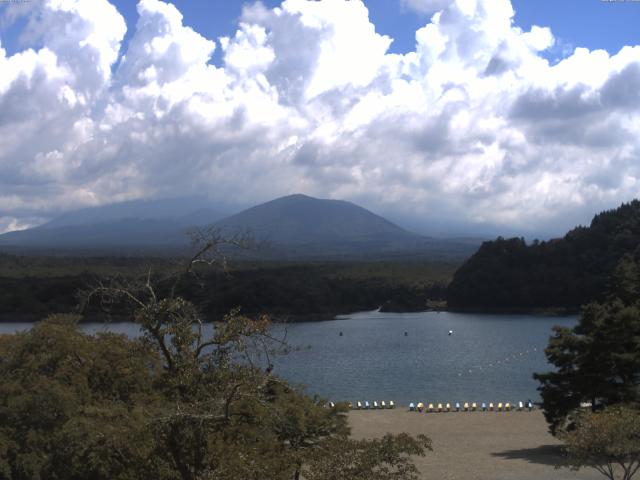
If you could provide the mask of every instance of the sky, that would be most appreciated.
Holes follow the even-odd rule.
[[[69,210],[130,200],[204,195],[231,211],[293,193],[352,201],[422,233],[508,233],[554,235],[588,221],[597,212],[640,196],[640,1],[558,0],[266,0],[262,2],[176,0],[172,3],[155,0],[0,0],[0,232],[31,227]]]

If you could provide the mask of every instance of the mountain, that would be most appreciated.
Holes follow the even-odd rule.
[[[319,199],[300,194],[295,194],[276,199],[253,207],[219,221],[214,226],[229,234],[245,233],[266,244],[261,251],[262,255],[282,257],[320,257],[359,256],[377,254],[388,256],[415,254],[433,256],[451,256],[456,257],[469,255],[478,245],[469,246],[463,242],[434,239],[409,232],[380,216],[350,202],[339,200]]]
[[[543,242],[535,242],[529,245],[521,238],[502,239],[483,243],[478,251],[455,273],[447,293],[449,308],[463,310],[527,310],[549,308],[577,310],[579,306],[594,300],[599,300],[606,290],[610,278],[625,255],[637,253],[640,243],[640,201],[634,200],[611,210],[595,215],[589,227],[577,227],[561,238]]]
[[[463,240],[436,239],[411,233],[380,216],[352,203],[339,200],[325,200],[297,194],[280,198],[252,207],[234,215],[224,218],[204,202],[196,199],[182,199],[129,202],[80,210],[68,213],[36,228],[0,235],[0,248],[62,250],[66,252],[96,250],[130,254],[147,253],[146,248],[173,250],[186,248],[189,244],[187,232],[191,227],[210,225],[229,235],[248,234],[262,244],[258,252],[234,252],[234,255],[257,259],[337,258],[381,255],[386,258],[398,256],[404,257],[417,255],[431,258],[454,259],[467,258],[480,243]]]
[[[417,238],[417,235],[408,232],[387,220],[361,207],[347,201],[318,199],[299,194],[295,194],[270,201],[248,209],[217,222],[215,225],[228,232],[242,231],[248,229],[257,237],[279,244],[295,245],[340,242],[365,242],[375,239]]]
[[[148,200],[133,201],[82,209],[66,213],[40,226],[26,230],[11,232],[0,235],[0,247],[10,247],[14,249],[81,250],[143,250],[148,247],[173,249],[179,247],[187,247],[189,243],[187,232],[191,227],[212,223],[224,216],[199,198],[180,198],[176,199]]]

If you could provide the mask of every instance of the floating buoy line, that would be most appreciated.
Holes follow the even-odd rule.
[[[459,377],[497,368],[504,365],[509,365],[514,363],[521,359],[530,355],[545,350],[542,348],[534,347],[529,349],[518,352],[485,364],[471,366],[470,368],[466,368],[457,372],[457,376]],[[450,329],[448,332],[448,336],[454,336],[454,331]],[[408,331],[404,331],[404,336],[408,338]],[[341,338],[344,334],[340,330],[339,335]]]
[[[544,351],[535,347],[530,349],[529,349],[509,355],[503,358],[481,365],[474,365],[471,367],[458,371],[457,375],[460,376],[476,373],[501,367],[501,366],[513,364],[526,357],[539,351]]]

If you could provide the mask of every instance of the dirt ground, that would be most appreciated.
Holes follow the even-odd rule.
[[[389,410],[355,410],[349,413],[349,420],[354,438],[374,438],[389,433],[425,434],[433,440],[433,452],[428,452],[426,457],[416,457],[416,463],[422,474],[421,478],[435,480],[547,480],[604,479],[595,470],[585,469],[575,472],[565,468],[555,468],[561,461],[559,442],[547,432],[547,425],[541,412],[486,412],[426,413],[409,412],[402,409]]]

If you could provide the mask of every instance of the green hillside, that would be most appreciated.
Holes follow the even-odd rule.
[[[524,310],[558,308],[575,310],[581,305],[597,298],[606,290],[608,279],[617,263],[624,254],[634,252],[640,244],[640,201],[634,200],[615,209],[603,212],[594,217],[589,227],[577,227],[566,234],[563,238],[529,244],[520,238],[502,239],[483,243],[479,250],[456,272],[447,292],[449,308],[461,310]]]

